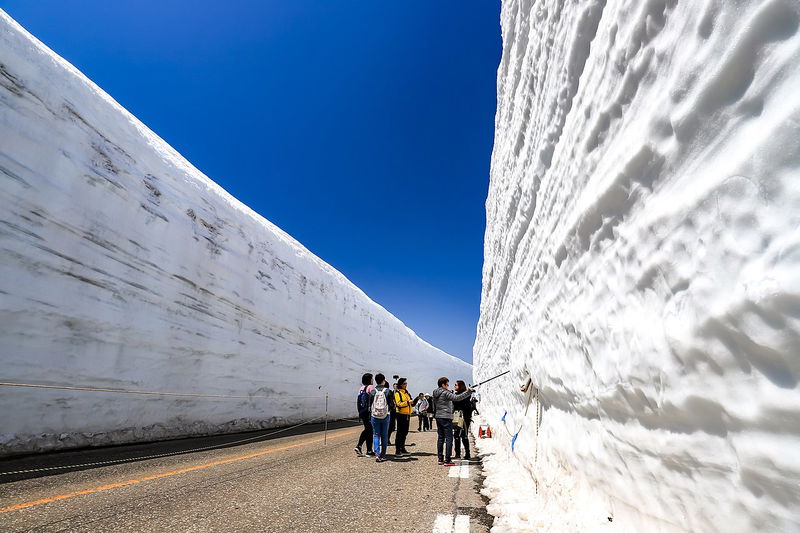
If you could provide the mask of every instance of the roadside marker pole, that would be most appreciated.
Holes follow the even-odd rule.
[[[325,402],[325,419],[324,440],[324,444],[326,447],[327,443],[327,439],[328,421],[328,394],[326,391]]]

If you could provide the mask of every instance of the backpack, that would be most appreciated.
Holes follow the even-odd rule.
[[[359,416],[363,415],[369,411],[370,396],[367,390],[367,386],[363,386],[358,395],[357,400],[357,408]]]
[[[460,410],[455,410],[453,414],[453,426],[459,429],[465,429],[464,413]]]
[[[372,407],[372,416],[377,419],[383,419],[387,417],[389,413],[388,404],[387,398],[385,393],[386,389],[384,388],[380,390],[376,389],[376,392]]]

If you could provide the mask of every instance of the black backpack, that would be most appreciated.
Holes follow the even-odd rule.
[[[359,416],[363,415],[369,411],[370,401],[370,395],[366,391],[367,387],[365,385],[360,391],[357,398],[357,407]]]

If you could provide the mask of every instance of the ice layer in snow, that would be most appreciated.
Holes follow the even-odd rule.
[[[482,411],[513,466],[510,471],[539,490],[527,516],[542,531],[593,531],[708,532],[800,531],[800,111],[800,3],[795,0],[579,0],[507,0],[502,7],[503,54],[498,73],[498,105],[487,214],[481,314],[474,356],[477,381],[510,368],[512,373],[483,387]],[[503,492],[490,470],[487,484]],[[524,394],[519,388],[530,376],[533,386]]]
[[[2,356],[1,382],[224,396],[246,396],[241,398],[140,395],[0,386],[0,452],[7,453],[267,427],[297,422],[324,415],[324,394],[328,392],[330,417],[354,416],[356,388],[364,371],[407,375],[412,390],[432,390],[439,375],[469,377],[472,366],[429,345],[340,274],[278,228],[227,194],[72,66],[53,53],[0,10],[0,348]]]

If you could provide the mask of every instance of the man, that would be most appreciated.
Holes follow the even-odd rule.
[[[385,377],[381,372],[375,376],[376,386],[370,393],[371,397],[370,405],[371,421],[374,435],[373,450],[376,455],[376,462],[382,462],[386,460],[386,454],[388,439],[389,414],[394,411],[395,407],[394,402],[394,396],[388,387]]]
[[[453,401],[458,401],[469,398],[474,390],[473,388],[469,387],[462,394],[456,394],[449,390],[449,379],[446,377],[441,377],[437,382],[438,388],[431,393],[433,399],[438,438],[437,443],[438,464],[445,466],[456,466],[452,461],[453,431],[452,423],[453,415]],[[443,451],[447,452],[443,455]]]
[[[392,433],[395,432],[397,420],[396,419],[396,414],[393,410],[390,414],[389,426],[388,435],[388,445],[390,446],[392,445],[391,440]],[[397,384],[399,377],[398,375],[393,375],[392,393],[394,394],[397,390]]]

